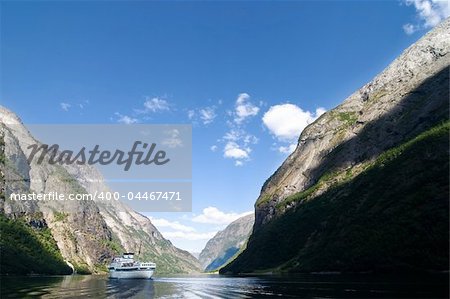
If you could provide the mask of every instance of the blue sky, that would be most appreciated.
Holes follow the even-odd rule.
[[[377,74],[407,47],[449,14],[446,1],[409,0],[405,1],[301,1],[272,2],[129,1],[1,1],[1,104],[16,112],[25,123],[193,123],[193,213],[161,213],[149,215],[163,234],[179,247],[193,251],[200,251],[209,237],[238,216],[251,211],[263,183],[285,159],[305,125],[324,111],[334,107]]]

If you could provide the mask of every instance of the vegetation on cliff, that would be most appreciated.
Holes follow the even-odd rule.
[[[348,181],[336,185],[317,197],[306,200],[262,227],[250,237],[247,249],[233,262],[221,270],[222,273],[233,272],[275,271],[298,272],[325,271],[399,271],[448,270],[449,256],[448,232],[449,222],[449,186],[448,182],[449,166],[449,135],[450,123],[446,122],[426,131],[414,138],[381,154],[367,169]],[[292,196],[292,200],[303,200],[305,191]]]
[[[44,226],[42,227],[32,227],[23,219],[8,219],[0,213],[0,257],[2,262],[0,269],[0,274],[53,274],[71,274],[72,270],[64,261],[55,241],[52,236],[49,228]]]

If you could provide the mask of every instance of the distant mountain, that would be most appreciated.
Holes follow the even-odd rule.
[[[224,265],[239,251],[244,248],[248,237],[252,229],[254,221],[254,215],[252,214],[240,218],[231,223],[223,230],[218,232],[213,238],[209,240],[199,256],[199,260],[202,266],[205,271],[212,271],[217,269]]]
[[[196,258],[186,251],[178,249],[162,236],[149,219],[119,202],[112,203],[85,201],[14,201],[5,198],[5,191],[28,193],[33,191],[47,193],[52,191],[66,194],[110,190],[102,183],[103,179],[100,173],[94,168],[84,165],[51,165],[47,163],[37,164],[34,160],[29,164],[26,158],[29,151],[26,146],[37,142],[15,114],[0,106],[0,186],[2,191],[0,197],[0,220],[2,235],[0,239],[1,261],[1,273],[20,274],[36,273],[53,274],[72,273],[71,266],[79,273],[92,273],[106,271],[105,266],[114,255],[120,254],[124,251],[137,251],[141,247],[140,258],[153,261],[157,264],[157,273],[187,273],[200,271],[200,266]]]
[[[222,273],[232,272],[285,271],[301,272],[318,271],[403,271],[448,270],[449,256],[449,76],[450,54],[450,20],[447,19],[406,50],[381,73],[335,108],[324,114],[302,132],[296,149],[264,184],[255,205],[255,226],[246,248],[235,260],[221,270]]]

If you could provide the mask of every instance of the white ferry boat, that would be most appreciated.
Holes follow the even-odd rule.
[[[115,257],[112,261],[108,268],[110,278],[129,279],[150,279],[152,276],[156,268],[156,264],[149,262],[140,262],[134,260],[134,253],[124,253],[122,257]]]

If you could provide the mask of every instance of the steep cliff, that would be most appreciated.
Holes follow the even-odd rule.
[[[222,272],[245,272],[267,269],[302,271],[353,270],[362,271],[384,268],[447,269],[448,262],[448,125],[441,125],[448,120],[449,106],[450,20],[446,20],[407,49],[380,74],[337,107],[324,114],[302,132],[296,149],[264,184],[255,206],[255,225],[246,250]]]
[[[2,142],[2,163],[0,163],[0,172],[2,176],[2,196],[0,200],[0,213],[2,217],[2,230],[7,228],[11,238],[20,243],[19,236],[12,235],[19,225],[30,234],[31,239],[45,248],[50,246],[55,259],[64,260],[74,266],[79,273],[100,272],[106,270],[105,265],[111,257],[124,251],[136,251],[141,248],[141,258],[153,260],[157,265],[159,273],[184,273],[200,271],[200,267],[197,260],[187,252],[175,247],[158,232],[149,219],[120,203],[109,204],[96,201],[12,201],[5,198],[5,191],[28,193],[33,191],[41,193],[56,192],[67,194],[72,193],[100,191],[108,190],[100,173],[94,168],[83,165],[52,165],[48,163],[37,164],[34,158],[30,165],[26,158],[29,153],[28,145],[37,143],[15,114],[0,106],[0,131]],[[9,249],[4,241],[1,246],[2,262],[19,255]],[[57,271],[39,271],[35,269],[28,269],[36,273],[62,273],[68,270],[62,268]],[[24,245],[20,255],[32,260],[28,247]],[[48,239],[46,243],[41,242],[43,232]],[[33,242],[30,249],[37,247]]]
[[[212,271],[217,269],[224,265],[239,251],[243,249],[251,232],[254,221],[254,215],[250,214],[234,221],[223,230],[218,232],[213,238],[209,240],[199,256],[199,260],[202,266],[205,271]]]
[[[77,202],[69,201],[63,203],[58,201],[12,201],[8,199],[2,199],[0,203],[0,211],[8,218],[17,220],[27,223],[38,231],[43,228],[49,231],[56,242],[59,250],[64,259],[72,264],[78,272],[96,272],[102,270],[102,266],[114,253],[108,246],[108,242],[113,237],[94,202],[88,201]],[[1,134],[5,144],[4,151],[4,163],[0,166],[5,178],[5,187],[7,191],[26,193],[33,191],[43,193],[53,192],[67,193],[75,193],[83,189],[80,185],[62,166],[45,163],[39,164],[34,161],[29,165],[26,158],[31,150],[26,147],[36,141],[12,112],[0,107],[1,122],[0,126]],[[2,256],[2,261],[8,259]],[[36,223],[40,225],[32,225]]]

